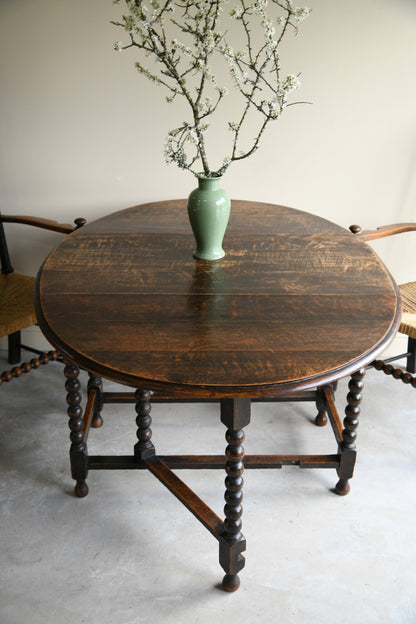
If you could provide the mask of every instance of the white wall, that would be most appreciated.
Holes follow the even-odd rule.
[[[135,73],[132,54],[113,52],[113,42],[123,35],[109,22],[121,13],[109,0],[0,0],[0,205],[3,212],[36,214],[68,221],[79,215],[91,220],[111,211],[150,200],[185,197],[195,185],[191,175],[163,162],[164,135],[182,119],[182,112],[165,102],[165,93]],[[289,72],[302,72],[300,97],[314,104],[289,108],[270,130],[255,156],[232,167],[223,181],[231,197],[275,202],[314,212],[345,226],[355,222],[369,226],[416,219],[416,1],[404,0],[304,0],[314,12],[301,26],[299,36],[286,44],[283,66]],[[57,237],[53,234],[11,229],[16,269],[33,271]],[[398,244],[379,242],[377,249],[399,282],[414,278],[411,265],[415,239],[407,234]]]

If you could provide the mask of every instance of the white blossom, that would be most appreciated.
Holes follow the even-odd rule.
[[[202,102],[198,104],[198,110],[200,114],[201,115],[205,115],[210,114],[211,110],[212,110],[214,105],[213,101],[211,97],[206,97]]]
[[[264,10],[267,6],[268,4],[268,0],[256,0],[252,5],[254,12],[260,15],[264,15]]]
[[[293,13],[295,20],[298,22],[302,21],[308,17],[312,10],[306,7],[301,7],[303,8],[296,8]]]
[[[235,19],[241,19],[242,16],[244,12],[242,7],[237,7],[237,6],[233,8],[230,13],[230,16]]]
[[[213,32],[209,31],[204,34],[202,46],[204,50],[204,51],[209,52],[213,50],[216,44],[216,38]]]
[[[188,140],[192,143],[196,145],[198,145],[198,136],[197,132],[193,129],[191,129],[188,134],[187,137]]]
[[[267,42],[266,47],[266,53],[269,58],[274,54],[278,46],[278,42],[274,39],[271,39]]]
[[[125,19],[125,30],[129,32],[133,31],[135,27],[135,20],[133,16],[127,16],[123,19]]]
[[[247,53],[246,50],[239,50],[234,53],[234,58],[238,61],[242,61],[246,63],[249,61],[249,58]]]
[[[279,44],[288,31],[297,34],[298,24],[310,14],[310,8],[294,6],[293,0],[234,0],[230,9],[222,13],[226,0],[194,0],[126,0],[127,12],[114,24],[126,30],[131,41],[127,44],[116,41],[113,49],[120,51],[129,49],[139,55],[136,67],[139,73],[156,84],[168,90],[166,101],[171,104],[178,96],[188,106],[189,120],[170,131],[165,140],[164,155],[166,162],[197,173],[203,169],[205,176],[222,175],[232,162],[248,157],[257,150],[264,130],[270,121],[277,119],[288,104],[291,95],[300,85],[297,74],[290,74],[282,80],[280,73]],[[217,172],[209,167],[205,137],[210,126],[207,120],[213,115],[229,91],[223,84],[224,73],[219,64],[221,59],[226,61],[228,78],[232,81],[242,104],[240,114],[232,102],[233,120],[225,123],[231,133],[231,148]],[[257,128],[257,134],[252,138],[245,133],[246,127]],[[120,5],[119,0],[113,0],[114,5]],[[179,17],[172,17],[175,9]]]
[[[282,90],[286,93],[288,93],[299,88],[300,86],[300,82],[298,78],[295,74],[291,74],[286,77],[286,78],[282,84]]]
[[[262,24],[264,29],[265,35],[267,39],[272,39],[274,36],[276,31],[272,21],[270,18],[265,18],[262,20]]]

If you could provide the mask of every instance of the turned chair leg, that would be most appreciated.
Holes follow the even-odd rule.
[[[13,333],[8,336],[8,360],[10,364],[16,364],[20,362],[21,358],[21,333],[22,332],[18,331]]]
[[[415,373],[416,371],[416,339],[409,337],[408,340],[408,349],[407,349],[409,354],[407,357],[406,370],[411,373]]]

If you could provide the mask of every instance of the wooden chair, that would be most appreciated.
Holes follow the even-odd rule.
[[[385,374],[390,375],[416,388],[416,341],[416,281],[399,285],[399,287],[403,302],[403,314],[401,324],[398,331],[408,336],[407,348],[407,352],[389,358],[384,360],[376,360],[372,365],[378,370],[382,370]],[[356,236],[365,241],[369,241],[397,234],[416,230],[416,223],[400,223],[390,225],[382,226],[374,230],[362,230],[360,226],[356,225],[351,225],[349,229]],[[389,363],[406,357],[406,372],[400,368],[396,368]]]
[[[21,330],[36,324],[36,319],[33,294],[35,277],[21,274],[14,271],[10,258],[3,223],[10,223],[23,224],[66,234],[85,225],[86,220],[82,218],[77,218],[74,225],[62,224],[52,220],[29,216],[20,216],[4,215],[0,214],[0,259],[1,263],[0,286],[0,337],[8,336],[8,360],[11,365],[20,362],[22,349],[32,352],[40,356],[33,359],[0,374],[0,385],[22,375],[43,364],[47,364],[51,360],[58,360],[58,354],[54,351],[44,352],[21,343]]]

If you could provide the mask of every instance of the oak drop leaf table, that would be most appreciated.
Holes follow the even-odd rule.
[[[64,356],[71,446],[70,453],[76,495],[83,496],[89,492],[85,480],[90,469],[149,469],[206,527],[219,542],[219,561],[225,572],[223,588],[232,592],[240,586],[238,574],[244,565],[245,540],[241,530],[243,468],[280,468],[286,464],[309,468],[333,468],[339,473],[335,493],[347,494],[356,456],[356,435],[365,367],[381,353],[396,334],[402,310],[396,285],[375,252],[345,229],[315,215],[281,206],[244,201],[233,201],[230,221],[224,243],[226,257],[214,263],[193,259],[194,241],[187,218],[185,199],[135,206],[95,221],[65,238],[46,260],[37,278],[36,299],[38,323],[51,344]],[[249,423],[251,402],[260,400],[284,401],[315,400],[318,411],[315,424],[322,425],[330,419],[338,450],[332,455],[243,455],[244,427]],[[200,455],[158,456],[151,437],[151,401],[218,401],[228,443],[224,456]],[[103,403],[136,402],[137,441],[130,456],[88,456],[87,441],[90,425],[100,426]],[[224,520],[217,516],[173,471],[182,468],[222,468],[226,471]],[[334,388],[338,379],[351,375],[344,421],[340,419],[334,404]],[[84,413],[81,406],[79,367],[89,371],[88,398]],[[102,377],[137,390],[118,393],[103,392]]]

